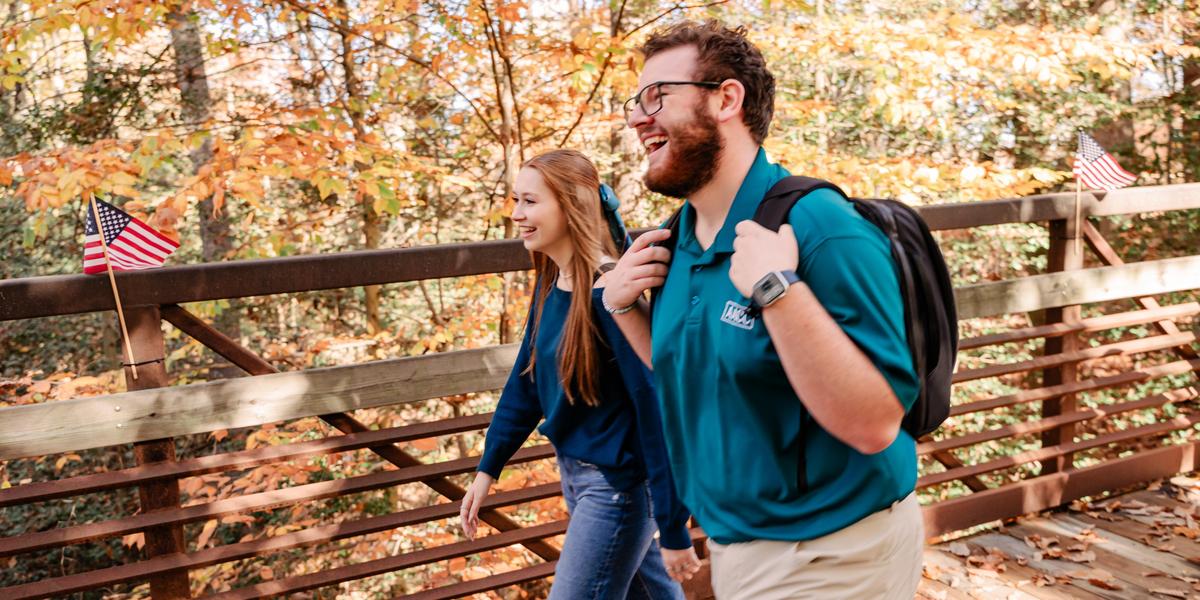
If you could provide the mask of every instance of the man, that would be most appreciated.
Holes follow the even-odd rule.
[[[708,535],[714,589],[719,599],[826,598],[912,598],[920,578],[923,537],[922,516],[913,491],[916,479],[915,441],[899,425],[919,390],[905,336],[902,301],[889,247],[883,234],[859,216],[847,200],[832,190],[817,190],[796,203],[778,234],[750,221],[765,192],[788,173],[767,159],[761,146],[773,115],[774,81],[759,50],[746,39],[744,31],[714,23],[685,22],[654,33],[642,48],[645,58],[638,94],[626,104],[626,117],[648,152],[647,188],[683,200],[678,238],[670,249],[657,246],[669,238],[663,229],[642,235],[610,274],[603,301],[642,358],[653,366],[663,411],[664,432],[679,493]],[[696,568],[690,556],[668,555],[675,576],[686,577]],[[654,307],[648,307],[642,293],[663,286]],[[747,313],[752,296],[763,309]]]

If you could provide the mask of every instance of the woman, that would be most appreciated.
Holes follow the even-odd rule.
[[[656,399],[648,370],[633,351],[602,304],[603,275],[627,240],[611,190],[601,185],[595,165],[578,151],[556,150],[537,156],[524,164],[515,181],[513,218],[525,246],[531,253],[538,280],[521,348],[489,428],[477,476],[465,495],[460,512],[466,536],[474,537],[480,506],[503,467],[544,417],[540,430],[556,448],[565,500],[571,517],[549,598],[555,600],[683,599],[680,582],[700,568],[686,528],[687,511],[678,501],[670,475]],[[653,539],[657,523],[660,540]]]

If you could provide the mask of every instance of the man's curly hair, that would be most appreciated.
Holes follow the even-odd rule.
[[[685,21],[654,31],[641,47],[641,52],[646,60],[661,52],[683,46],[695,46],[698,51],[698,65],[693,77],[700,81],[721,81],[732,79],[739,81],[745,89],[743,108],[743,119],[757,143],[761,144],[766,137],[774,111],[775,79],[768,69],[762,53],[747,39],[745,27],[730,28],[715,20],[702,22]]]

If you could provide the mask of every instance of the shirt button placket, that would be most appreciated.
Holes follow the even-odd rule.
[[[702,277],[703,265],[694,265],[691,270],[691,275],[689,278],[689,290],[691,294],[689,301],[688,321],[692,323],[697,323],[700,319],[700,296],[702,284]]]

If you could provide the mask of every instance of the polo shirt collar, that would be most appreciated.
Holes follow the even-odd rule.
[[[767,191],[777,182],[788,175],[787,171],[780,166],[769,161],[764,149],[760,147],[753,163],[746,175],[731,205],[724,222],[713,243],[703,254],[699,262],[707,262],[704,258],[713,259],[719,254],[728,254],[733,252],[733,243],[736,237],[736,225],[742,221],[752,219],[757,208]],[[681,214],[679,246],[685,246],[697,243],[694,236],[695,216],[694,210],[689,201],[685,205]]]

